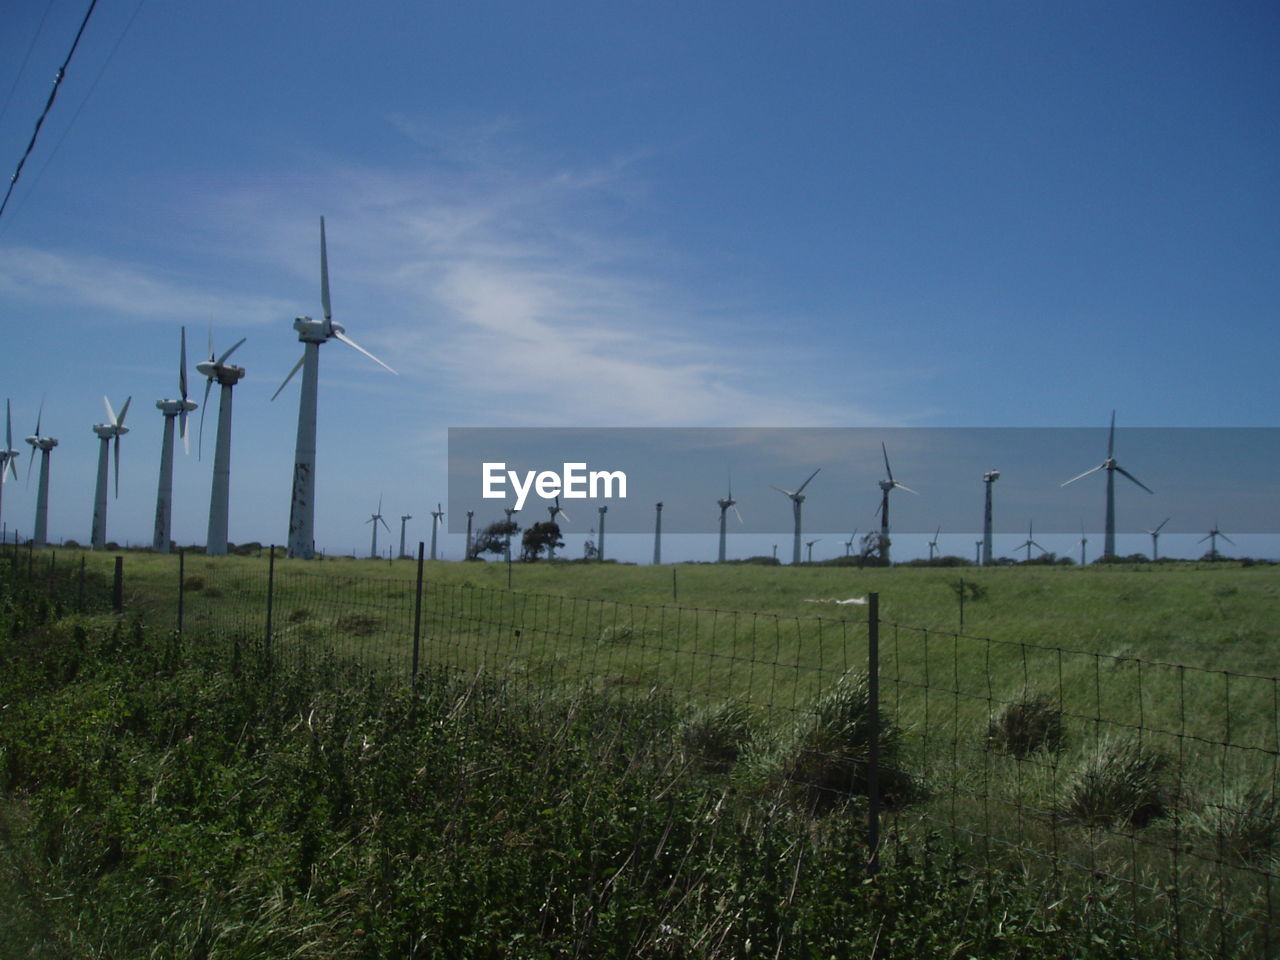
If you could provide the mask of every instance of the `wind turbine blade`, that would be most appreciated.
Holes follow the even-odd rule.
[[[208,330],[208,337],[209,357],[210,361],[214,360],[214,351],[212,331],[212,322],[210,322]]]
[[[179,413],[180,427],[180,433],[183,444],[184,451],[184,455],[189,455],[189,449],[188,412],[185,408]]]
[[[185,326],[181,327],[179,380],[181,399],[185,401],[188,395],[186,352],[185,341]]]
[[[1116,414],[1115,410],[1112,410],[1107,456],[1109,460],[1113,457],[1114,451],[1115,418]]]
[[[379,515],[378,519],[382,524],[385,529],[390,533],[390,529],[385,520]]]
[[[1213,534],[1209,534],[1199,540],[1198,543],[1202,543],[1206,540],[1210,539],[1211,535]]]
[[[12,433],[11,410],[10,402],[7,398],[6,403],[6,450],[12,450]]]
[[[893,487],[900,489],[912,494],[919,495],[917,491],[907,487],[896,481],[893,481]]]
[[[41,429],[43,405],[46,399],[43,396],[38,410],[37,425],[35,431],[35,437],[41,437]]]
[[[816,475],[820,471],[820,467],[813,472],[797,490],[796,493],[797,495],[801,493],[808,484]]]
[[[1172,517],[1168,517],[1158,525],[1151,533],[1158,533],[1161,529]]]
[[[1099,464],[1099,465],[1071,479],[1060,484],[1060,487],[1064,487],[1097,471],[1103,468],[1104,464]]]
[[[744,522],[738,509],[735,503],[733,509],[738,520],[741,526]]]
[[[271,398],[272,402],[276,398],[304,363],[306,355],[304,350],[304,354],[299,359],[280,386]]]
[[[1115,465],[1114,469],[1148,492],[1153,494],[1154,492],[1126,470],[1118,465]]]
[[[563,509],[557,509],[557,516],[562,517],[565,521],[567,523],[571,522],[571,519]]]
[[[1218,536],[1230,543],[1234,545],[1234,541],[1231,540],[1226,534],[1219,532]]]
[[[126,402],[121,411],[119,418],[116,422],[115,426],[123,426],[124,421],[131,403],[131,395],[126,400]]]
[[[115,425],[117,421],[116,416],[108,398],[105,394],[103,397],[104,404],[107,414],[107,423],[111,425]]]
[[[892,483],[893,479],[891,469],[887,455],[887,448],[882,440],[882,451],[886,468],[887,477]]]
[[[231,348],[224,352],[221,356],[217,358],[216,363],[220,364],[224,363],[235,350],[244,343],[247,338],[242,338],[231,347]]]
[[[322,215],[320,219],[321,235],[321,294],[324,316],[326,320],[331,320],[331,313],[327,257],[327,249],[324,218]]]
[[[202,442],[204,418],[208,403],[208,399],[213,380],[212,378],[208,378],[206,382],[206,388],[204,394],[204,401],[201,405],[201,414],[198,441],[198,459],[202,459]]]
[[[357,350],[368,357],[393,374],[399,375],[395,370],[368,351],[361,347],[343,333],[334,330],[333,333],[336,338]]]
[[[796,495],[792,491],[786,490],[775,485],[770,484],[770,487],[780,492],[789,497],[793,497]]]

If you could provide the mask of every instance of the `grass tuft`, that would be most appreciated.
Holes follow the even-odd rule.
[[[987,742],[991,749],[1023,759],[1039,748],[1057,754],[1064,742],[1063,711],[1046,695],[1025,690],[1016,698],[1005,704],[998,714],[988,723]]]
[[[1066,814],[1088,825],[1100,826],[1120,824],[1142,827],[1167,813],[1168,797],[1162,781],[1168,760],[1161,754],[1130,738],[1107,736],[1100,740],[1094,749],[1086,754],[1068,786],[1063,806]]]

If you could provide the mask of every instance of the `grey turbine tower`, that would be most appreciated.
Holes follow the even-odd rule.
[[[43,436],[41,432],[42,412],[43,402],[38,413],[36,428],[34,434],[25,438],[26,442],[32,446],[32,459],[29,463],[28,472],[28,483],[31,468],[34,464],[34,455],[37,448],[41,454],[41,461],[36,510],[32,542],[36,548],[47,546],[47,527],[50,457],[51,450],[59,444],[56,438]]]
[[[881,523],[879,542],[880,561],[883,566],[890,566],[889,513],[889,494],[895,488],[901,489],[909,493],[916,494],[915,491],[897,482],[893,477],[885,446],[882,441],[882,452],[886,469],[887,478],[878,482],[882,492],[882,499],[877,511],[880,515]]]
[[[787,496],[792,501],[794,522],[793,549],[793,564],[799,564],[801,560],[802,522],[802,505],[805,499],[803,490],[822,468],[817,468],[796,491],[791,491],[772,485],[771,487]]]
[[[1148,493],[1153,491],[1118,464],[1114,457],[1115,423],[1115,411],[1112,411],[1107,456],[1101,464],[1061,484],[1062,487],[1102,469],[1107,470],[1106,503],[1103,557],[1108,558],[1115,556],[1115,493],[1114,476],[1117,471]]]
[[[550,523],[554,524],[558,527],[557,517],[563,517],[566,523],[571,522],[567,514],[561,509],[558,496],[556,496],[553,505],[548,507],[549,517]],[[548,546],[548,560],[555,560],[556,537],[552,537]]]
[[[1000,478],[1000,471],[992,470],[985,473],[983,477],[985,488],[984,522],[981,561],[981,566],[990,566],[992,562],[992,532],[993,522],[992,499],[992,489],[994,482]]]
[[[1042,554],[1048,553],[1044,547],[1034,540],[1033,533],[1033,520],[1029,524],[1028,539],[1023,543],[1013,548],[1014,550],[1026,548],[1027,554],[1027,562],[1030,563],[1031,559],[1031,552],[1032,546],[1040,550]]]
[[[736,502],[732,496],[731,474],[729,478],[727,497],[716,500],[720,509],[719,518],[719,534],[718,563],[726,563],[726,519],[727,511],[732,508],[740,525],[744,522],[737,507]]]
[[[100,438],[100,443],[91,536],[91,548],[96,549],[105,548],[106,538],[108,467],[108,446],[114,446],[115,494],[118,498],[120,453],[119,440],[128,430],[123,423],[132,398],[128,397],[118,417],[105,395],[103,399],[107,414],[107,422],[93,425],[93,431]]]
[[[661,522],[663,502],[656,502],[655,506],[656,512],[654,541],[653,564],[656,566],[661,564]]]
[[[0,451],[0,518],[2,518],[3,488],[10,474],[17,478],[16,467],[14,462],[21,452],[12,448],[12,433],[11,412],[9,403],[6,399],[6,433],[5,448]]]
[[[412,515],[401,515],[400,519],[401,523],[400,535],[399,558],[403,559],[407,556],[405,550],[406,546],[406,529],[407,521],[412,519]]]
[[[1152,539],[1152,562],[1158,561],[1158,538],[1163,527],[1172,517],[1166,517],[1156,528],[1143,531],[1151,535]]]
[[[321,217],[321,296],[324,319],[318,322],[309,317],[296,318],[293,325],[304,348],[304,353],[277,390],[274,399],[299,369],[303,367],[291,500],[288,551],[290,557],[312,558],[314,552],[315,477],[316,435],[319,346],[331,339],[337,339],[367,356],[393,374],[394,370],[345,335],[345,327],[331,320],[331,312],[324,217]]]
[[[244,337],[215,359],[211,329],[209,339],[209,360],[197,364],[197,371],[207,379],[200,425],[200,445],[202,449],[203,424],[210,390],[215,381],[220,385],[219,412],[206,543],[206,554],[221,556],[228,554],[229,490],[233,389],[246,372],[244,368],[226,362],[234,351],[246,341]]]
[[[1225,534],[1220,532],[1215,521],[1215,523],[1206,536],[1197,542],[1202,543],[1206,540],[1210,540],[1210,546],[1209,557],[1216,560],[1219,556],[1216,546],[1216,539],[1220,537],[1233,545],[1235,543]]]
[[[430,559],[434,561],[437,559],[437,536],[444,514],[442,506],[439,502],[436,510],[431,512],[432,524]]]
[[[390,529],[381,515],[382,498],[380,496],[377,512],[375,512],[367,522],[372,524],[372,534],[370,558],[377,559],[379,555],[377,546],[378,524],[381,523],[384,528],[390,533]]]
[[[167,399],[157,401],[156,406],[164,417],[164,427],[152,547],[157,552],[169,554],[171,541],[173,462],[174,448],[175,417],[180,421],[180,431],[185,453],[189,453],[188,415],[198,405],[188,400],[185,339],[185,327],[181,328],[179,376],[180,399],[175,401]]]

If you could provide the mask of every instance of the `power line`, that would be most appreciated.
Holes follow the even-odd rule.
[[[67,56],[58,70],[47,101],[35,125],[31,139],[11,178],[3,200],[0,204],[0,216],[2,216],[24,167],[34,148],[42,126],[55,101],[61,83],[96,6],[97,0],[90,0],[90,4],[83,18]]]

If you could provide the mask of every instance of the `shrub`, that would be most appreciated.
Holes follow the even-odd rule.
[[[1212,839],[1220,855],[1232,855],[1242,860],[1264,860],[1274,854],[1277,841],[1280,837],[1280,800],[1272,789],[1255,785],[1246,787],[1236,787],[1227,791],[1220,803],[1206,804],[1192,816],[1192,825]]]
[[[1107,736],[1085,757],[1067,788],[1064,809],[1066,814],[1086,824],[1098,826],[1119,823],[1142,827],[1167,813],[1167,796],[1161,780],[1168,761],[1164,756],[1132,739]]]
[[[686,761],[698,764],[709,772],[726,773],[752,742],[751,714],[745,704],[734,699],[700,710],[681,724],[678,734],[678,742]]]
[[[1048,696],[1024,690],[1018,697],[1005,705],[998,714],[988,722],[987,743],[991,749],[1022,759],[1041,747],[1051,753],[1059,752],[1064,740],[1063,713]]]
[[[768,778],[791,789],[802,799],[807,810],[817,813],[829,810],[852,795],[868,795],[869,755],[873,716],[868,679],[862,675],[845,675],[832,690],[821,696],[798,719],[788,740],[779,746],[769,763]],[[881,712],[879,718],[879,785],[882,801],[888,807],[901,806],[917,798],[919,787],[900,766],[901,730]]]

